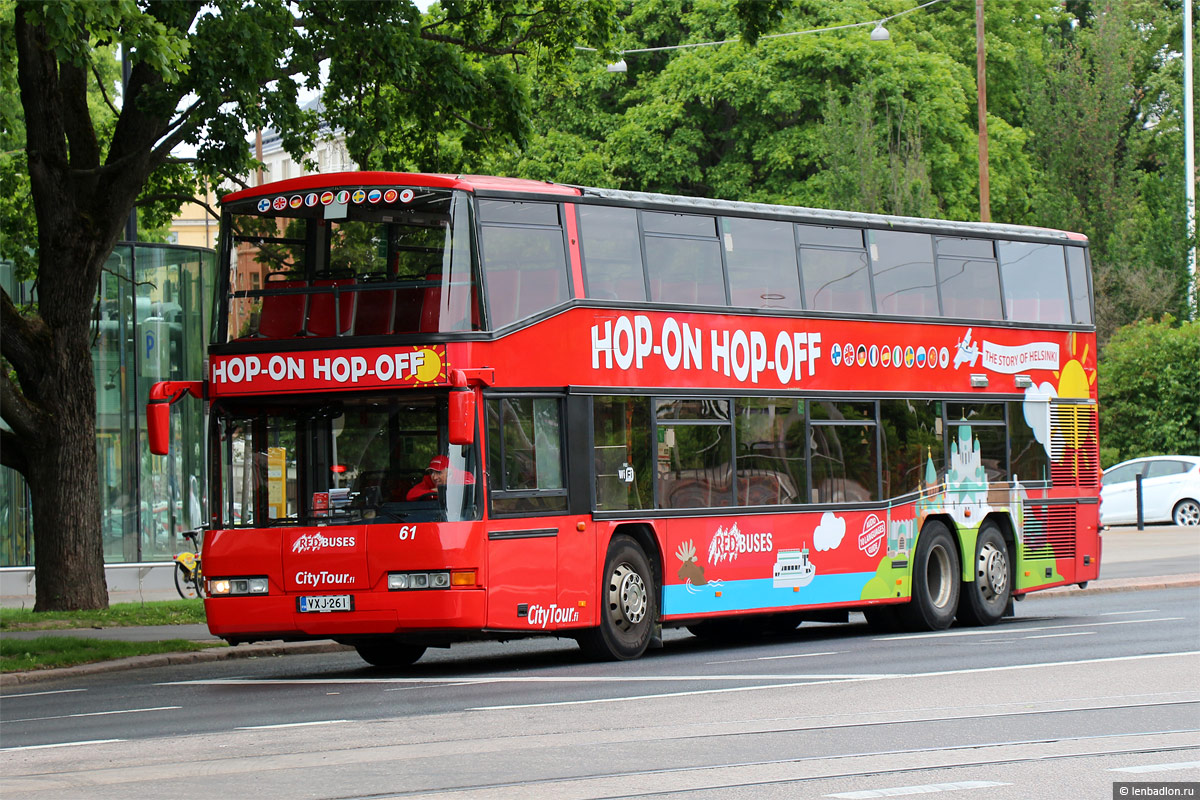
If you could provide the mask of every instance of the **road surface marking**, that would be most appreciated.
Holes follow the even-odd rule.
[[[706,662],[707,665],[711,665],[754,662],[759,661],[788,659],[821,656],[829,656],[841,654],[841,652],[817,652],[815,653],[808,653],[778,656],[759,657],[755,658]]]
[[[1095,616],[1107,616],[1128,615],[1148,613],[1158,613],[1158,609],[1145,609],[1147,610],[1124,611],[1112,612],[1107,612],[1098,614]]]
[[[1111,768],[1107,771],[1135,773],[1143,773],[1189,769],[1200,769],[1200,761],[1192,761],[1190,762],[1181,762],[1164,764],[1144,765],[1131,767],[1115,768]]]
[[[864,800],[868,798],[893,797],[969,789],[979,789],[1011,785],[1013,784],[988,781],[963,781],[961,782],[931,784],[856,791],[824,795],[830,798],[839,798],[843,800]]]
[[[4,748],[0,748],[0,752],[12,752],[77,746],[97,744],[124,742],[126,739],[103,739],[99,740],[90,740],[39,745],[23,746]]]
[[[304,727],[337,724],[347,722],[344,718],[335,720],[330,720],[289,723],[273,724],[254,726],[243,726],[235,728],[237,730],[265,730]]]
[[[922,634],[906,634],[897,636],[877,637],[875,641],[894,641],[949,637],[1007,634],[1018,634],[1036,631],[1072,628],[1153,623],[1154,622],[1177,621],[1186,619],[1179,617],[1112,621],[1108,622],[1025,627],[1016,627],[1009,629],[959,630],[938,632]]]
[[[8,700],[18,698],[38,696],[87,691],[84,689],[67,689],[63,690],[58,690],[17,694],[3,695],[3,699]]]
[[[621,675],[599,676],[482,676],[475,678],[397,677],[349,678],[320,678],[202,679],[167,682],[156,684],[161,686],[180,685],[258,685],[399,684],[464,685],[520,683],[651,683],[684,681],[709,682],[750,680],[757,681],[796,681],[870,679],[908,676],[898,673],[841,673],[837,674],[735,674],[713,675],[655,675],[635,676]]]
[[[465,710],[480,711],[579,705],[684,696],[691,696],[781,688],[790,688],[833,683],[849,683],[875,681],[900,678],[936,677],[1066,666],[1200,655],[1200,651],[1189,651],[1182,653],[1151,654],[1135,656],[1113,657],[1067,661],[964,669],[905,674],[864,674],[857,676],[843,676],[828,680],[816,680],[754,686],[635,696],[509,705],[470,707]],[[608,682],[605,678],[593,679],[598,683]],[[758,676],[762,677],[789,678],[793,676]]]
[[[15,719],[4,719],[0,722],[9,723],[42,721],[111,715],[183,709],[179,706],[160,707],[91,712],[33,718]]]
[[[1095,635],[1097,631],[1077,631],[1079,632],[1074,632],[1055,634],[1044,634],[1024,637],[1022,638],[1029,639],[1058,638],[1076,636]]]

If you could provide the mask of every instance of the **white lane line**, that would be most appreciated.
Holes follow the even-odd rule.
[[[498,705],[467,708],[468,711],[485,711],[584,705],[658,699],[665,698],[721,694],[839,683],[860,682],[867,680],[881,680],[891,676],[882,675],[878,676],[860,676],[854,680],[846,679],[810,681],[724,688],[725,689],[699,690],[628,696],[597,698],[585,700],[576,700],[523,704]]]
[[[840,680],[870,678],[906,677],[898,673],[846,673],[832,674],[814,673],[810,674],[732,674],[710,675],[650,675],[634,676],[620,675],[598,676],[482,676],[475,678],[446,678],[426,677],[414,678],[392,677],[360,678],[315,678],[293,679],[284,678],[240,679],[199,679],[155,684],[160,686],[179,685],[204,685],[227,686],[256,685],[316,685],[339,684],[351,685],[422,684],[446,686],[465,685],[523,683],[585,684],[608,683],[655,683],[684,681],[697,682],[758,681],[791,681]]]
[[[87,712],[74,714],[18,719],[6,719],[0,720],[3,723],[33,722],[40,721],[112,715],[148,712],[175,710],[180,710],[182,706],[165,706],[159,707],[93,712]]]
[[[1057,638],[1076,636],[1096,635],[1097,631],[1079,631],[1077,632],[1072,632],[1056,634],[1045,634],[1023,637],[1026,639],[1034,639]]]
[[[612,697],[586,700],[566,701],[512,705],[472,707],[465,710],[475,711],[504,710],[574,705],[580,705],[685,696],[691,696],[819,685],[834,683],[849,683],[886,680],[896,678],[913,678],[934,677],[1036,669],[1047,667],[1054,667],[1180,657],[1200,655],[1200,650],[1180,653],[1149,654],[1136,656],[1110,657],[1069,661],[939,671],[905,674],[887,674],[848,676],[841,676],[831,680],[815,680],[731,688],[623,697]],[[599,678],[596,683],[606,682],[605,678]],[[777,678],[789,678],[793,676],[771,676]]]
[[[977,789],[1013,785],[1008,783],[985,781],[963,781],[957,782],[908,786],[830,794],[824,796],[830,798],[839,798],[843,800],[865,800],[869,798],[892,797],[970,789]]]
[[[1190,769],[1200,769],[1200,761],[1193,761],[1189,762],[1181,762],[1162,764],[1146,765],[1118,768],[1111,768],[1107,771],[1134,773],[1144,773]]]
[[[841,654],[840,652],[817,652],[813,653],[809,653],[741,659],[705,662],[708,665],[714,665],[738,663],[751,663],[761,661],[776,660],[822,656],[829,656]]]
[[[1006,634],[1020,634],[1035,631],[1088,627],[1096,627],[1172,621],[1179,621],[1185,619],[1180,617],[1112,621],[1108,622],[1024,627],[1016,627],[1009,629],[958,630],[921,634],[906,634],[897,636],[877,637],[874,641],[902,641],[932,638],[972,636]]]
[[[1112,612],[1107,612],[1098,614],[1095,616],[1109,616],[1128,615],[1150,613],[1158,613],[1158,609],[1147,609],[1145,610],[1122,611]]]
[[[67,693],[82,692],[87,691],[84,689],[66,689],[64,690],[58,690],[4,695],[3,694],[2,699],[7,700],[18,698]]]
[[[13,752],[44,749],[100,744],[124,742],[124,739],[103,739],[99,740],[90,740],[49,744],[0,748],[0,752]]]
[[[277,724],[253,726],[243,726],[235,728],[235,730],[267,730],[306,727],[344,723],[348,721],[344,719],[338,719],[336,720],[327,720],[292,723]]]

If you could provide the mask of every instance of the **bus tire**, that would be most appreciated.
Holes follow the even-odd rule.
[[[600,625],[580,634],[577,641],[587,655],[597,660],[629,660],[639,658],[649,646],[658,616],[657,592],[650,563],[641,547],[630,536],[618,535],[613,538],[606,557],[600,596]]]
[[[919,536],[914,559],[912,600],[897,611],[905,627],[914,631],[934,631],[946,629],[953,623],[958,604],[961,575],[957,545],[947,526],[936,520],[926,523]]]
[[[360,657],[369,664],[375,667],[390,669],[402,668],[410,666],[420,659],[426,650],[425,646],[406,643],[391,639],[382,638],[357,642],[354,646]]]
[[[976,540],[975,553],[975,580],[962,583],[957,615],[959,622],[966,625],[985,626],[994,624],[1002,618],[1010,601],[1012,582],[1011,558],[1004,539],[997,525],[987,521],[981,528]]]

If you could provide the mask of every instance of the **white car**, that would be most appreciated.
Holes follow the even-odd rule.
[[[1103,473],[1101,495],[1100,516],[1102,525],[1136,524],[1137,519],[1136,490],[1137,475],[1142,474],[1143,518],[1145,522],[1170,522],[1182,526],[1200,526],[1200,456],[1158,456],[1130,460],[1111,467]]]

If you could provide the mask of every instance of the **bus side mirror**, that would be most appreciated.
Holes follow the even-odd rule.
[[[148,442],[151,453],[155,455],[167,455],[169,451],[170,427],[170,405],[189,393],[198,398],[203,398],[203,383],[198,381],[164,381],[153,384],[150,390],[146,411]]]
[[[476,409],[476,395],[470,388],[454,388],[449,394],[449,425],[448,438],[450,444],[465,446],[473,444],[474,440]]]
[[[169,451],[169,441],[170,425],[169,421],[170,409],[170,400],[165,400],[149,401],[146,408],[147,432],[150,452],[155,455],[167,455]]]

